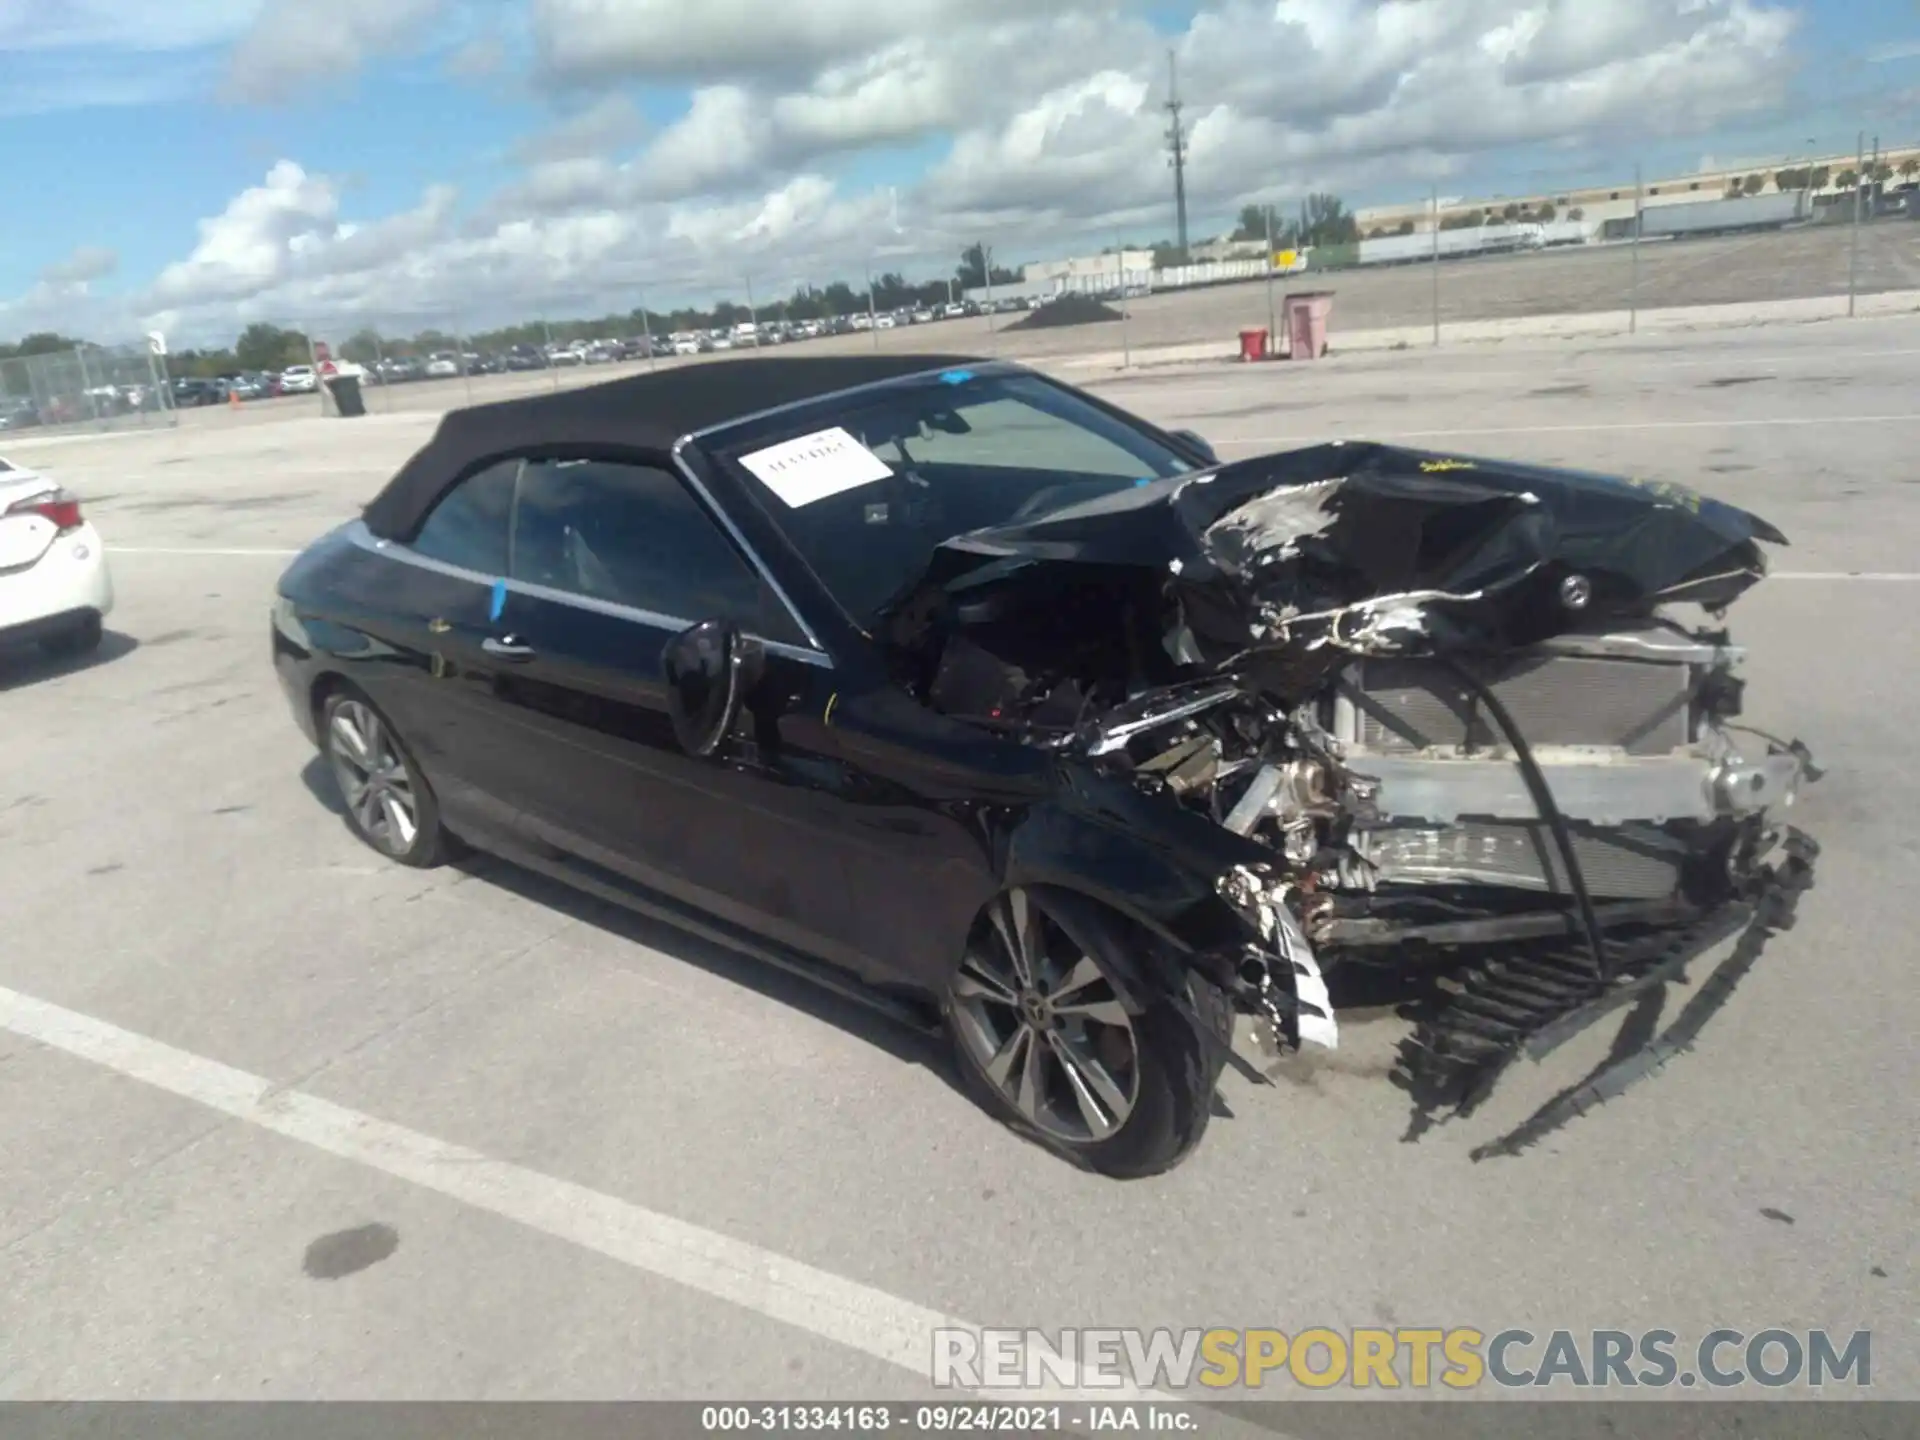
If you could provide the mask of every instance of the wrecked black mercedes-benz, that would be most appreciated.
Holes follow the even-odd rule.
[[[1718,622],[1784,539],[1761,519],[1680,487],[1362,443],[1329,444],[1222,465],[1206,445],[1017,366],[938,357],[731,361],[453,413],[356,522],[317,542],[281,580],[274,654],[297,717],[331,762],[356,832],[402,864],[433,864],[455,836],[941,1028],[982,1102],[1061,1153],[1116,1176],[1167,1169],[1200,1140],[1222,1070],[1268,1076],[1232,1046],[1235,1016],[1252,1016],[1274,1048],[1336,1044],[1342,997],[1403,983],[1415,1021],[1401,1068],[1420,1117],[1473,1108],[1506,1064],[1630,1005],[1617,1057],[1494,1146],[1513,1149],[1664,1062],[1722,1001],[1809,881],[1814,846],[1777,819],[1815,769],[1805,748],[1744,726],[1739,653]],[[1737,944],[1664,1033],[1657,1008],[1690,961],[1736,936]]]

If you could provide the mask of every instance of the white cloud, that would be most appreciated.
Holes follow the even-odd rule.
[[[44,269],[41,278],[52,285],[87,284],[104,278],[117,270],[118,254],[110,248],[89,245],[79,247],[63,260]]]
[[[1433,176],[1470,173],[1483,159],[1572,144],[1594,149],[1708,134],[1777,108],[1794,64],[1796,13],[1771,0],[1206,0],[1178,35],[1160,33],[1137,0],[903,0],[883,8],[841,0],[775,6],[763,0],[536,0],[511,47],[533,54],[560,116],[518,147],[513,180],[464,214],[441,188],[401,215],[348,223],[338,183],[286,162],[203,225],[195,252],[160,275],[144,303],[222,332],[243,318],[444,316],[485,310],[498,319],[546,305],[627,308],[622,296],[736,289],[744,275],[857,275],[868,263],[949,262],[961,244],[986,237],[1002,255],[1042,255],[1053,245],[1168,233],[1172,207],[1164,138],[1168,50],[1177,50],[1191,146],[1187,180],[1196,231],[1245,202],[1328,188],[1344,195],[1422,193]],[[449,50],[475,35],[454,12],[432,19],[433,0],[333,0],[349,42],[304,58],[322,69],[422,36]],[[861,192],[844,178],[856,152],[910,147],[939,156],[898,194]],[[683,117],[647,135],[625,88],[666,77],[699,77]]]
[[[707,0],[691,5],[678,0],[534,0],[534,37],[543,70],[557,82],[638,77],[664,81],[729,78],[770,73],[807,73],[904,38],[921,36],[937,42],[956,29],[991,23],[1032,12],[1031,0],[896,0],[879,6],[864,0],[801,0],[797,3],[769,4],[764,0]],[[1117,0],[1098,8],[1124,9]],[[1065,10],[1073,0],[1055,6]]]
[[[507,66],[508,56],[505,44],[496,34],[481,34],[455,47],[448,55],[446,61],[447,72],[455,78],[466,80],[483,80],[493,77]]]
[[[104,107],[127,107],[177,102],[203,96],[212,85],[220,48],[245,31],[255,18],[263,0],[204,0],[190,4],[129,5],[111,0],[0,0],[0,118]]]
[[[629,96],[616,93],[602,97],[523,141],[517,150],[519,158],[537,164],[602,157],[611,152],[629,149],[645,132],[648,126]]]
[[[286,102],[309,98],[313,84],[344,78],[356,72],[370,57],[409,44],[442,12],[443,0],[328,0],[324,5],[308,0],[279,0],[264,10],[234,48],[227,72],[227,93],[235,99],[260,103]]]
[[[130,5],[121,0],[0,0],[0,52],[87,48],[141,51],[181,50],[224,43],[243,33],[256,17],[265,0],[192,0],[188,3]]]
[[[329,177],[310,174],[293,161],[281,160],[270,170],[263,183],[239,194],[220,215],[201,223],[199,244],[188,258],[165,268],[151,287],[149,303],[159,310],[190,311],[226,303],[247,303],[280,287],[380,271],[399,258],[428,251],[449,232],[457,197],[451,186],[430,187],[417,207],[361,226],[340,220],[340,184]]]

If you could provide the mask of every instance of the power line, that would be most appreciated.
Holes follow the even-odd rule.
[[[1177,54],[1169,51],[1169,98],[1165,106],[1171,118],[1166,135],[1170,148],[1170,164],[1174,174],[1178,249],[1183,261],[1188,252],[1189,239],[1185,179],[1187,143],[1182,120],[1183,102],[1179,99],[1177,76]]]

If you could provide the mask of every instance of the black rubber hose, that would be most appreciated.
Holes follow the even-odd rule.
[[[1565,864],[1569,883],[1597,976],[1603,984],[1613,980],[1603,937],[1568,826],[1526,739],[1504,705],[1490,688],[1465,665],[1451,657],[1441,657],[1487,710],[1514,751],[1516,760],[1541,818],[1551,834]]]

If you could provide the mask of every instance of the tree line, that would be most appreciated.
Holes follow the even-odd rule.
[[[1023,270],[995,264],[991,247],[976,243],[963,249],[952,277],[912,283],[899,271],[873,276],[870,288],[839,280],[821,287],[802,285],[786,296],[753,304],[723,298],[710,307],[683,306],[669,310],[637,309],[589,318],[534,320],[463,335],[431,328],[408,335],[388,334],[369,325],[345,336],[318,334],[258,321],[247,326],[230,346],[178,349],[168,357],[167,371],[174,376],[212,377],[244,373],[277,372],[291,365],[312,363],[311,339],[328,342],[337,356],[368,366],[387,358],[420,358],[440,351],[499,353],[517,345],[539,347],[576,341],[727,328],[752,319],[803,322],[945,304],[969,289],[1022,283]],[[51,332],[39,332],[0,348],[0,360],[74,351],[88,342]]]

